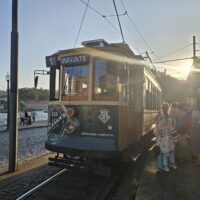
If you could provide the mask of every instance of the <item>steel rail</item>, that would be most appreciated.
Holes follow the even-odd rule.
[[[64,169],[60,171],[49,178],[33,188],[28,191],[24,194],[18,197],[16,200],[21,200],[25,199],[38,190],[46,185],[50,182],[57,177],[61,175],[68,170],[66,169]]]
[[[97,196],[96,199],[99,200],[107,200],[112,199],[112,196],[115,190],[118,186],[122,177],[122,174],[112,179],[107,185],[104,189],[102,193],[101,192],[100,196]]]

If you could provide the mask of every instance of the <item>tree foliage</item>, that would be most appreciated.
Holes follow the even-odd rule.
[[[27,88],[22,88],[20,89],[19,90],[19,97],[20,101],[34,100],[35,101],[48,100],[49,98],[49,90],[43,89]]]

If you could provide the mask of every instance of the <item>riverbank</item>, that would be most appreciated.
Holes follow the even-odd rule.
[[[46,110],[44,111],[35,111],[36,115],[35,120],[36,124],[37,122],[46,121],[48,120],[48,112],[46,112]],[[6,130],[7,120],[7,113],[4,113],[0,112],[0,131],[2,130]],[[18,115],[18,124],[20,129],[23,126],[20,126],[20,116],[23,116],[24,114],[25,113],[19,112]],[[28,112],[28,115],[31,116],[31,112]]]
[[[37,121],[29,125],[18,125],[18,130],[28,129],[35,128],[47,127],[48,123],[48,121],[46,120],[40,120],[42,121]],[[0,126],[0,133],[3,132],[7,132],[7,128],[5,124],[4,126]]]

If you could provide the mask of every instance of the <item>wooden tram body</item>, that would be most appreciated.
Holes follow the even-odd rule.
[[[161,103],[162,95],[161,87],[152,72],[144,62],[140,56],[136,56],[131,50],[127,44],[120,43],[110,44],[103,40],[92,40],[94,41],[83,42],[84,47],[60,51],[50,56],[46,56],[46,63],[50,70],[50,92],[49,115],[48,139],[44,146],[49,150],[66,155],[74,155],[97,158],[108,158],[115,157],[132,152],[135,146],[146,132],[151,129],[152,124],[155,123],[156,116]]]

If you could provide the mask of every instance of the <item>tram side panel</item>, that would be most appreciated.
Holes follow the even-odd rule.
[[[134,79],[134,98],[133,102],[132,102],[134,106],[134,110],[135,126],[135,133],[134,133],[136,136],[138,141],[140,139],[143,133],[144,120],[143,111],[143,89],[144,71],[144,66],[140,65],[135,67],[133,75]]]
[[[142,84],[143,76],[142,67],[131,66],[130,69],[130,73],[128,89],[128,101],[127,105],[120,106],[119,109],[119,150],[122,151],[131,145],[134,145],[140,138],[142,134],[143,126],[143,113],[142,109],[143,99],[143,88]]]
[[[120,106],[119,109],[119,123],[118,121],[119,126],[118,141],[118,145],[119,151],[120,151],[124,150],[127,146],[127,144],[131,141],[128,141],[128,114],[129,110],[128,106]]]

